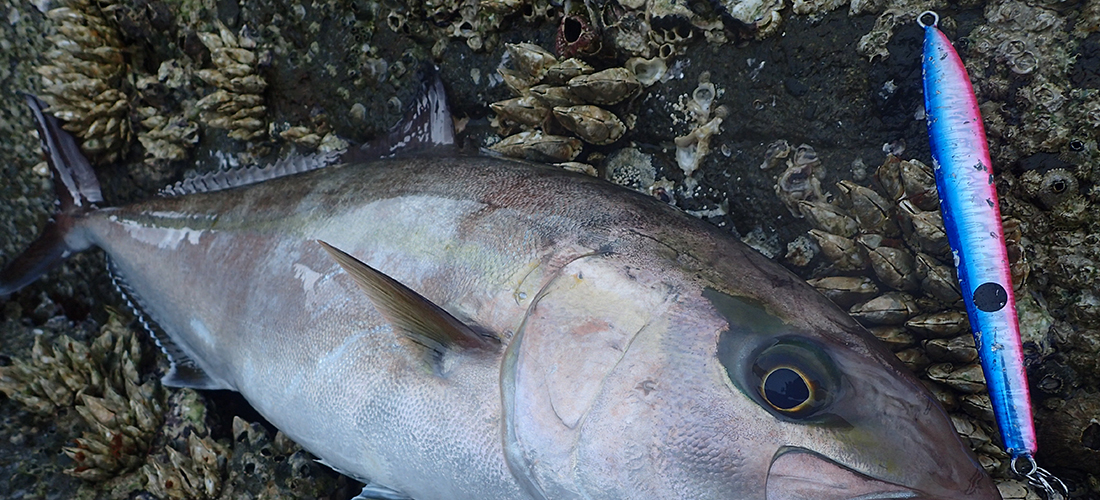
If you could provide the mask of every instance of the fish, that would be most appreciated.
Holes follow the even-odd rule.
[[[393,158],[366,160],[354,153],[290,157],[267,167],[211,174],[172,185],[159,197],[119,207],[105,207],[95,174],[75,143],[37,99],[30,97],[60,206],[37,240],[0,270],[0,296],[18,291],[72,254],[95,246],[105,251],[121,293],[146,319],[172,366],[161,379],[166,386],[237,391],[268,421],[336,471],[365,483],[361,497],[400,499],[601,499],[632,498],[997,500],[999,493],[929,391],[852,318],[788,270],[748,247],[729,233],[654,199],[598,179],[543,165],[446,151],[453,138],[442,85],[436,79],[389,143]],[[396,145],[430,145],[419,153],[402,154]]]
[[[1010,469],[1051,494],[1059,487],[1065,495],[1065,486],[1057,478],[1038,466],[1033,458],[1038,449],[1010,267],[991,160],[980,110],[965,66],[949,40],[937,27],[939,15],[927,10],[916,19],[925,32],[922,55],[922,75],[928,132],[942,215],[969,320],[983,370],[996,422],[1007,453],[1011,456]],[[928,25],[922,20],[927,17],[933,20]]]

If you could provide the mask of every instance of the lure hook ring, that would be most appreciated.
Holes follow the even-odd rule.
[[[1010,468],[1012,472],[1026,479],[1031,486],[1043,491],[1048,500],[1060,499],[1068,497],[1068,489],[1064,483],[1054,475],[1038,466],[1031,455],[1013,456],[1010,462]],[[1019,461],[1021,457],[1026,460],[1027,467],[1026,471],[1021,471]]]
[[[939,19],[938,14],[934,11],[929,10],[921,13],[917,16],[916,20],[917,24],[923,28],[936,27],[938,24]],[[926,24],[921,20],[926,16],[932,16],[932,24]]]

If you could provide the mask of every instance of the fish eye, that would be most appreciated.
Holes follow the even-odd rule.
[[[761,391],[766,402],[776,409],[782,411],[796,411],[803,405],[811,400],[811,389],[804,375],[794,368],[788,367],[778,367],[764,375]]]
[[[763,305],[753,300],[708,289],[703,293],[721,315],[728,320],[729,328],[719,333],[716,355],[728,379],[739,392],[779,419],[799,423],[821,425],[844,425],[843,421],[828,411],[833,401],[843,398],[841,373],[828,349],[767,311]]]
[[[756,356],[751,371],[760,398],[772,410],[786,417],[800,419],[812,416],[831,402],[834,384],[831,365],[824,353],[815,345],[807,341],[787,338],[779,340],[774,344],[765,348]]]

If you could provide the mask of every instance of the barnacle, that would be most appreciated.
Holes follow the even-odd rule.
[[[1068,200],[1070,200],[1078,196],[1078,182],[1075,176],[1065,169],[1054,169],[1044,174],[1038,189],[1037,195],[1040,202],[1048,208],[1052,208]]]
[[[651,86],[661,80],[665,75],[667,71],[667,65],[663,58],[656,58],[646,59],[637,57],[626,60],[625,68],[634,74],[638,81],[645,87]]]
[[[116,161],[130,142],[131,130],[128,115],[130,98],[120,89],[126,67],[122,46],[117,30],[107,22],[105,12],[113,8],[112,4],[85,0],[65,0],[46,14],[57,24],[56,33],[48,37],[54,47],[45,54],[50,63],[36,68],[42,79],[42,97],[50,106],[49,111],[65,122],[64,128],[81,138],[83,152],[96,164],[104,164]]]
[[[592,105],[579,105],[581,106],[554,107],[553,113],[558,122],[567,129],[575,133],[580,138],[589,143],[597,145],[605,145],[617,141],[626,132],[626,127],[616,115],[602,108]]]
[[[221,483],[221,498],[239,498],[251,492],[263,491],[271,494],[270,498],[304,499],[327,498],[339,486],[345,485],[347,479],[334,473],[329,469],[319,464],[315,458],[281,432],[277,432],[272,438],[266,429],[258,423],[249,423],[239,417],[234,417],[231,427],[232,437],[232,451],[224,468],[228,472]]]
[[[559,135],[564,128],[589,144],[604,145],[617,141],[634,125],[629,116],[624,120],[614,113],[596,105],[612,105],[637,96],[643,87],[630,69],[617,66],[597,72],[584,61],[572,57],[561,61],[541,47],[531,44],[507,44],[508,58],[512,67],[498,67],[498,74],[517,97],[492,103],[489,107],[497,114],[490,123],[501,134],[512,134],[488,148],[504,155],[550,162],[571,162],[581,153],[582,143],[575,138]]]
[[[512,157],[529,159],[535,161],[558,162],[568,162],[573,160],[580,154],[582,147],[581,141],[577,138],[546,134],[539,130],[521,132],[505,138],[489,147],[490,150]]]
[[[720,127],[723,121],[727,117],[728,111],[725,107],[714,107],[714,103],[719,95],[718,89],[710,80],[710,72],[703,72],[699,78],[699,84],[689,97],[681,96],[680,105],[687,116],[685,120],[693,125],[693,129],[687,134],[675,138],[677,163],[687,178],[697,170],[703,159],[709,152],[710,137],[720,132]]]
[[[264,118],[266,108],[263,104],[262,92],[267,84],[263,77],[256,73],[257,57],[253,50],[257,44],[243,32],[238,36],[218,21],[218,33],[198,33],[199,38],[210,52],[215,69],[205,69],[195,72],[201,79],[218,89],[196,102],[195,107],[202,110],[201,119],[210,127],[229,130],[228,137],[244,141],[253,140],[265,135],[267,127]]]
[[[146,477],[147,490],[160,498],[169,499],[192,499],[201,500],[217,498],[221,490],[227,453],[223,445],[216,442],[208,436],[200,438],[194,433],[190,433],[187,438],[185,451],[181,452],[170,446],[165,447],[162,454],[151,456],[141,471]]]
[[[601,46],[599,33],[593,23],[589,21],[586,15],[578,15],[574,14],[564,16],[559,26],[555,39],[555,49],[559,56],[566,58],[580,55],[585,56],[594,54],[600,50]]]
[[[199,141],[198,125],[189,119],[183,110],[167,114],[156,105],[140,105],[134,109],[141,126],[136,136],[145,150],[145,162],[150,165],[162,161],[176,161],[186,159],[190,150]],[[176,60],[168,60],[160,65],[157,76],[150,75],[139,78],[135,84],[143,100],[155,101],[146,94],[156,95],[161,94],[168,89],[178,89],[191,74],[186,65]]]
[[[105,480],[121,471],[139,466],[144,453],[149,447],[162,419],[158,379],[151,379],[143,383],[137,368],[141,363],[143,355],[141,346],[132,330],[126,327],[120,315],[113,313],[90,346],[62,335],[51,348],[43,345],[40,337],[36,337],[30,362],[14,358],[12,366],[0,367],[0,390],[38,414],[51,414],[59,407],[73,406],[91,429],[63,451],[77,464],[64,472],[88,480]]]

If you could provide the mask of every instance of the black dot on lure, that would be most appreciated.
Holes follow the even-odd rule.
[[[980,310],[986,312],[994,312],[998,311],[1006,306],[1008,301],[1008,295],[1006,289],[998,283],[988,282],[977,287],[973,294],[974,305]]]

